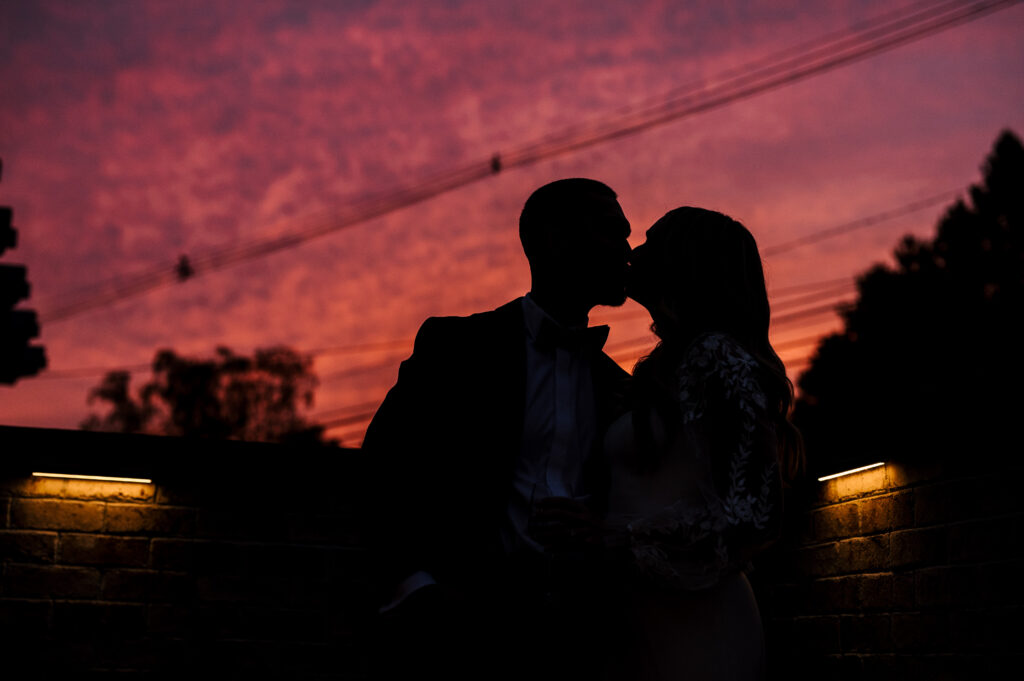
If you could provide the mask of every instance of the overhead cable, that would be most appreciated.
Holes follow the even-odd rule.
[[[422,202],[479,181],[509,168],[522,167],[601,143],[633,135],[656,126],[721,107],[844,66],[1017,4],[1021,0],[985,0],[974,2],[952,1],[933,3],[916,3],[878,16],[822,38],[763,58],[712,80],[695,82],[673,91],[653,103],[636,107],[589,126],[574,126],[540,140],[437,175],[416,186],[381,195],[318,216],[305,227],[274,236],[191,255],[187,259],[187,269],[182,269],[182,259],[69,296],[70,301],[41,311],[41,322],[52,323],[169,285],[240,263],[295,247],[316,238]]]

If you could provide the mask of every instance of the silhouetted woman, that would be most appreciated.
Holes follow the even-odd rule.
[[[764,644],[758,608],[744,571],[749,558],[776,538],[780,528],[782,471],[797,466],[802,456],[802,441],[787,417],[793,397],[792,386],[768,340],[769,308],[760,257],[753,237],[745,227],[723,214],[688,206],[669,212],[647,232],[647,241],[633,251],[629,295],[649,310],[659,345],[634,368],[632,411],[613,423],[605,438],[612,468],[609,502],[609,542],[619,550],[628,571],[622,628],[613,638],[622,642],[611,671],[615,679],[759,679],[764,673]]]

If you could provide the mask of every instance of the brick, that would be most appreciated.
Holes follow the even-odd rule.
[[[900,463],[888,462],[885,467],[886,473],[886,484],[891,489],[900,489],[906,487],[919,487],[933,481],[941,479],[947,472],[947,465],[942,461],[933,459],[914,463]]]
[[[155,534],[177,536],[194,533],[196,511],[190,508],[176,507],[165,507],[137,504],[108,504],[106,514],[106,531],[112,533]]]
[[[950,654],[946,651],[936,651],[943,654],[922,655],[916,656],[916,678],[931,681],[955,681],[979,679],[1014,678],[1020,672],[1019,661],[1014,674],[992,676],[987,673],[988,661],[981,656],[966,655],[954,653]]]
[[[18,562],[33,562],[52,563],[54,559],[57,539],[57,533],[10,530],[0,530],[0,560],[8,560]]]
[[[800,574],[813,577],[834,575],[841,571],[838,561],[838,551],[835,542],[823,545],[805,548],[798,550],[795,559],[796,570]]]
[[[839,621],[839,617],[802,617],[794,619],[794,634],[796,647],[804,654],[841,653]]]
[[[27,477],[10,479],[0,484],[0,493],[7,493],[17,497],[52,498],[109,501],[144,501],[151,500],[155,493],[155,485],[149,484],[80,480],[61,478]]]
[[[893,646],[895,650],[902,652],[924,653],[929,652],[935,653],[944,651],[949,642],[949,618],[947,613],[941,612],[924,613],[923,612],[892,614],[891,621]]]
[[[915,579],[913,571],[906,573],[893,574],[893,591],[892,596],[894,609],[901,610],[913,609],[916,603],[915,592]]]
[[[800,584],[773,584],[768,587],[768,600],[767,607],[762,603],[762,612],[765,616],[776,617],[790,617],[800,614],[807,614],[810,606],[810,590],[808,585]]]
[[[912,566],[925,566],[945,563],[948,559],[948,527],[932,527],[930,528],[905,530],[894,532],[890,535],[891,543],[891,566],[895,568],[902,568]]]
[[[5,596],[40,598],[90,599],[98,596],[100,592],[100,574],[98,570],[88,568],[56,566],[9,564],[4,568],[4,580]]]
[[[196,631],[204,638],[208,639],[237,638],[241,637],[243,627],[241,611],[238,605],[233,603],[212,603],[204,602],[194,613]]]
[[[197,536],[212,538],[272,540],[285,538],[287,534],[287,525],[283,514],[255,509],[251,502],[248,506],[239,504],[226,508],[201,508],[198,515]]]
[[[856,535],[859,530],[859,524],[857,512],[857,502],[849,502],[827,506],[812,513],[813,536],[820,541],[831,539],[848,537]]]
[[[103,579],[102,594],[104,599],[112,601],[161,602],[183,602],[194,594],[194,579],[188,575],[153,571],[151,570],[116,569],[107,571]]]
[[[44,499],[14,499],[11,509],[11,528],[89,531],[99,531],[103,524],[104,504],[98,503]]]
[[[949,606],[962,604],[969,605],[978,602],[978,570],[968,566],[943,566],[921,569],[915,571],[915,600],[917,605],[923,607]]]
[[[996,475],[964,480],[952,480],[925,486],[915,490],[915,523],[919,526],[976,519],[1021,512],[1024,507],[1013,475]]]
[[[240,574],[243,570],[244,562],[240,545],[224,542],[198,541],[193,540],[153,538],[152,543],[152,567],[159,570],[188,571],[198,575],[227,575]]]
[[[194,608],[175,604],[153,604],[149,606],[147,623],[148,631],[151,635],[167,634],[176,635],[183,635],[193,631],[195,616]]]
[[[1020,578],[1024,571],[1024,560],[1017,559],[977,566],[978,581],[977,588],[977,598],[979,603],[1024,606],[1024,581]]]
[[[819,492],[824,500],[841,501],[856,498],[887,491],[892,487],[885,471],[891,464],[858,473],[829,480],[822,484]]]
[[[907,655],[877,654],[862,655],[863,673],[862,678],[874,681],[902,681],[913,678],[913,658]]]
[[[1024,535],[1021,517],[1012,516],[957,524],[949,527],[949,557],[951,562],[987,562],[1021,557],[1024,553]]]
[[[287,595],[287,580],[254,579],[236,576],[219,575],[217,576],[201,576],[196,579],[196,586],[198,597],[203,602],[244,603],[263,602],[272,602],[284,600]]]
[[[40,640],[47,635],[49,629],[51,602],[43,600],[18,600],[10,598],[5,598],[0,601],[0,636],[5,641],[24,639]]]
[[[155,486],[151,483],[128,483],[120,482],[75,480],[69,479],[64,481],[65,486],[61,496],[67,499],[97,500],[115,502],[120,501],[133,502],[144,502],[153,500],[155,493]]]
[[[53,621],[54,634],[59,638],[85,640],[91,640],[99,636],[106,638],[113,636],[144,636],[146,632],[146,607],[142,605],[62,601],[54,602]]]
[[[60,537],[58,556],[58,561],[65,564],[86,565],[147,566],[149,559],[149,540],[141,538],[115,537],[103,535],[66,534]]]
[[[167,483],[161,483],[157,485],[156,496],[156,503],[160,505],[167,505],[189,507],[196,507],[200,505],[202,497],[199,487],[194,484],[183,481],[176,481]]]
[[[10,513],[11,499],[8,497],[0,497],[0,527],[4,528],[9,527],[10,521]]]
[[[889,615],[848,615],[840,618],[840,637],[843,653],[858,652],[887,652],[892,650],[892,641]]]
[[[300,576],[306,579],[321,579],[326,576],[330,559],[330,552],[324,548],[290,545],[251,545],[245,548],[245,557],[247,568],[247,574],[259,576]]]
[[[264,639],[276,641],[293,641],[326,642],[325,638],[328,632],[324,613],[311,609],[282,608],[270,605],[259,607],[242,607],[238,613],[236,636],[246,639]]]
[[[950,636],[959,651],[981,653],[991,653],[1015,651],[1019,645],[1020,620],[1024,613],[1019,606],[1015,607],[991,608],[974,610],[954,611],[950,613]]]
[[[26,475],[6,477],[0,480],[0,495],[15,497],[60,497],[64,489],[65,480],[61,479],[38,477]]]
[[[290,676],[289,671],[283,668],[278,645],[256,641],[230,640],[207,640],[198,645],[195,651],[192,666],[196,668],[227,671],[232,677],[243,678],[251,677],[264,678],[285,678]],[[337,674],[337,670],[332,670],[331,675]]]
[[[858,592],[858,600],[861,610],[879,610],[892,608],[894,604],[894,584],[893,575],[888,573],[862,575],[857,581]]]
[[[823,579],[814,581],[810,586],[811,601],[812,605],[808,612],[829,614],[845,612],[853,612],[859,610],[858,590],[858,578],[854,576]]]
[[[853,572],[876,571],[886,568],[889,564],[889,549],[890,539],[888,534],[868,537],[859,537],[841,541],[837,543],[838,557],[838,562],[841,572]]]
[[[866,499],[857,502],[857,506],[859,521],[859,531],[863,534],[872,534],[910,526],[914,523],[913,506],[913,492],[901,492],[891,495]]]

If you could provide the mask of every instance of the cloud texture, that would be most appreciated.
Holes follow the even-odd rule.
[[[90,287],[221,245],[245,242],[294,228],[322,211],[417,184],[424,178],[645,100],[883,11],[884,2],[559,2],[265,2],[6,2],[0,10],[0,150],[5,166],[0,202],[14,207],[22,244],[3,260],[29,264],[35,309],[45,310]],[[1000,128],[1024,129],[1024,8],[1015,8],[804,82],[633,136],[502,174],[450,194],[277,254],[49,325],[42,331],[52,370],[146,362],[160,346],[205,354],[221,343],[240,351],[282,342],[304,349],[408,338],[430,314],[462,314],[494,306],[525,291],[530,281],[514,230],[519,209],[533,188],[558,177],[581,175],[602,179],[618,191],[639,243],[646,227],[672,207],[688,203],[723,210],[747,224],[764,247],[977,180],[977,169]],[[902,232],[929,233],[939,208],[768,260],[769,285],[778,287],[853,274],[886,257]],[[0,423],[74,427],[86,413],[85,393],[98,379],[40,379],[0,389]],[[400,355],[346,354],[319,358],[318,411],[380,399],[394,377]],[[647,320],[635,315],[614,323],[611,343],[644,334]],[[834,317],[816,325],[777,331],[782,339],[835,328]]]

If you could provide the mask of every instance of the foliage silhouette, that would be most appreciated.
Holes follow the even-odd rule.
[[[1024,316],[1024,148],[1013,131],[1002,132],[984,166],[982,184],[970,187],[970,206],[958,200],[938,223],[934,240],[905,236],[894,252],[896,267],[876,265],[858,278],[859,299],[840,310],[845,323],[844,331],[822,339],[807,371],[799,379],[800,394],[793,417],[806,438],[810,470],[832,472],[830,468],[893,456],[921,459],[980,452],[998,453],[1021,409],[1022,350],[1024,342],[1020,321]]]
[[[167,349],[157,351],[152,364],[153,378],[132,395],[129,371],[111,371],[89,392],[88,403],[99,401],[111,406],[104,415],[92,414],[81,425],[82,429],[259,441],[284,442],[294,444],[324,444],[323,428],[304,420],[299,411],[312,405],[317,379],[311,370],[311,359],[287,347],[281,346],[256,350],[253,357],[238,355],[225,347],[218,347],[212,359],[182,357]]]

